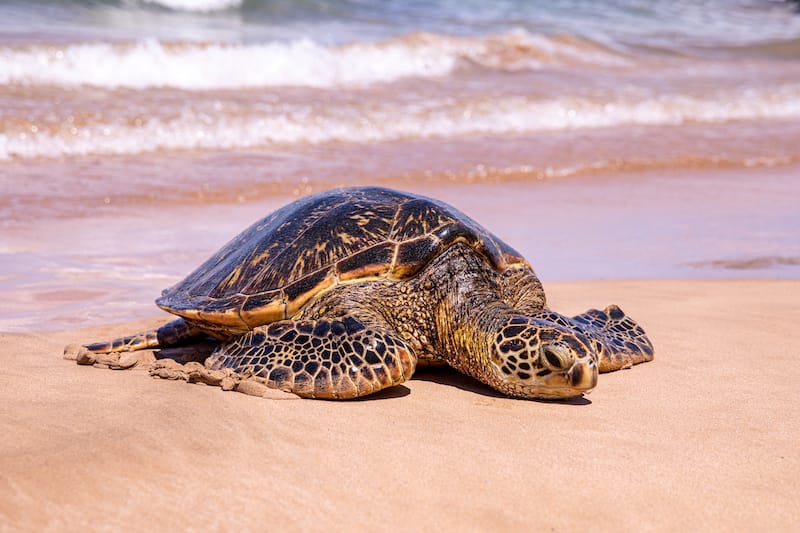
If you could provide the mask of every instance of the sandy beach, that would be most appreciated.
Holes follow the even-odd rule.
[[[160,323],[157,319],[64,332],[2,335],[5,370],[0,376],[0,401],[4,407],[0,443],[0,518],[8,530],[188,529],[395,530],[399,525],[416,530],[679,530],[789,530],[800,518],[798,497],[800,414],[796,399],[800,281],[721,280],[717,281],[608,281],[547,284],[552,307],[577,314],[590,305],[616,302],[644,324],[658,351],[654,362],[601,377],[598,387],[586,399],[565,404],[511,400],[451,371],[424,371],[402,386],[376,397],[352,402],[266,400],[209,387],[153,379],[141,370],[117,371],[80,367],[59,357],[64,343],[119,334]]]
[[[513,400],[450,370],[420,370],[409,382],[371,398],[347,402],[269,400],[200,385],[154,379],[141,369],[117,371],[80,367],[60,357],[65,344],[109,338],[160,325],[168,318],[154,307],[152,298],[252,219],[282,203],[281,197],[241,205],[217,204],[160,209],[129,206],[114,213],[66,219],[41,240],[43,221],[7,234],[11,249],[28,248],[8,256],[32,278],[9,276],[0,379],[0,525],[7,530],[140,530],[146,527],[182,529],[396,530],[399,524],[417,530],[695,530],[788,529],[800,519],[799,473],[800,412],[796,400],[800,283],[795,277],[796,167],[770,169],[636,173],[494,185],[450,186],[420,182],[411,187],[454,203],[523,250],[542,277],[551,308],[570,315],[616,302],[645,328],[657,351],[653,362],[600,377],[598,388],[583,399],[564,403]],[[28,257],[47,259],[38,271]],[[621,278],[634,271],[643,279]]]

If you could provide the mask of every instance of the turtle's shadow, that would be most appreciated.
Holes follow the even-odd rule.
[[[475,379],[463,374],[448,366],[442,366],[440,367],[418,368],[413,375],[412,380],[417,380],[431,382],[460,389],[485,396],[500,398],[505,398],[506,396]]]
[[[401,398],[409,395],[411,391],[409,388],[401,384],[402,385],[397,385],[383,389],[375,393],[366,396],[350,399],[349,402],[360,402],[377,400],[381,400]]]
[[[220,344],[218,341],[209,339],[196,342],[188,345],[171,347],[158,349],[152,353],[157,360],[170,359],[182,364],[193,362],[204,364],[205,361]]]
[[[530,399],[512,398],[493,389],[477,380],[459,372],[450,367],[432,367],[419,369],[414,374],[411,379],[431,382],[460,389],[484,396],[496,398],[500,398],[527,402],[534,401],[551,404],[576,405],[589,405],[593,402],[584,396],[564,399],[555,399],[551,400],[543,399]]]

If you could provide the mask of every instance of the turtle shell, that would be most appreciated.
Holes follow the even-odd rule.
[[[312,299],[340,284],[376,279],[405,280],[417,275],[423,267],[454,243],[463,242],[472,247],[500,272],[512,265],[529,265],[521,255],[464,214],[445,203],[417,195],[376,187],[358,187],[332,190],[302,198],[275,211],[242,232],[182,281],[165,291],[155,303],[165,310],[190,320],[208,325],[210,329],[235,332],[294,316]]]

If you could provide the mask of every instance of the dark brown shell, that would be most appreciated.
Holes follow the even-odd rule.
[[[449,246],[457,242],[464,242],[481,254],[500,272],[511,265],[528,264],[518,253],[467,216],[447,204],[417,195],[375,187],[361,187],[332,190],[302,198],[279,209],[242,232],[186,278],[163,293],[156,303],[165,310],[187,318],[215,325],[217,329],[244,330],[295,315],[311,299],[339,284],[374,279],[405,280],[413,277],[427,264]]]

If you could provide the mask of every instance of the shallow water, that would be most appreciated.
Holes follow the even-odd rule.
[[[799,165],[789,167],[742,169],[674,169],[534,181],[495,183],[449,184],[443,180],[407,181],[391,184],[448,201],[473,216],[528,257],[547,288],[549,281],[648,278],[795,278],[800,277],[800,212],[797,208]],[[262,216],[297,196],[282,193],[255,199],[179,205],[136,204],[125,206],[106,205],[95,214],[33,220],[7,228],[0,240],[0,261],[4,266],[0,296],[6,304],[0,312],[0,331],[22,331],[121,321],[151,316],[160,313],[152,302],[161,291],[181,279],[237,233]]]
[[[654,4],[637,0],[597,2],[398,2],[201,0],[39,2],[0,1],[0,293],[8,304],[0,313],[0,330],[20,330],[152,315],[152,299],[252,221],[296,196],[336,186],[378,184],[440,196],[468,212],[529,256],[543,280],[654,277],[798,277],[800,230],[797,207],[800,151],[800,16],[792,3],[749,0]]]

